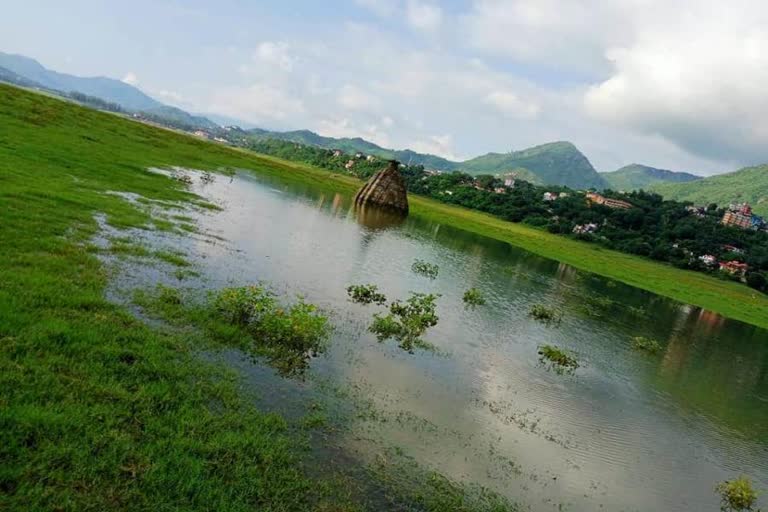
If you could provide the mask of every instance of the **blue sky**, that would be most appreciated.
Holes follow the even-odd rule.
[[[501,152],[555,140],[570,140],[577,144],[600,171],[634,162],[709,175],[768,159],[768,100],[762,89],[768,79],[768,10],[761,1],[743,0],[726,3],[707,0],[437,0],[235,1],[129,1],[19,1],[5,7],[0,24],[0,51],[29,55],[51,69],[81,75],[103,75],[127,80],[158,99],[192,111],[219,113],[270,129],[308,128],[331,136],[361,136],[388,147],[411,148],[459,159],[491,151]]]

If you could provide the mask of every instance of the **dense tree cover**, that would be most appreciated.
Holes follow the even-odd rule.
[[[444,202],[486,212],[512,222],[521,222],[547,230],[552,233],[577,238],[604,246],[610,249],[663,261],[681,268],[715,273],[724,278],[742,278],[720,272],[717,265],[707,265],[698,257],[711,254],[718,261],[737,261],[749,264],[746,283],[756,289],[768,293],[768,232],[745,230],[720,224],[725,211],[712,203],[699,215],[688,210],[689,203],[666,200],[659,194],[637,191],[626,194],[608,190],[601,193],[606,197],[623,200],[634,205],[629,209],[615,209],[588,202],[584,193],[557,186],[538,186],[518,179],[513,188],[505,188],[502,179],[489,175],[474,176],[459,172],[430,175],[420,166],[401,167],[409,192],[429,197]],[[345,172],[365,179],[382,168],[383,162],[378,159],[371,161],[346,154],[335,156],[333,151],[289,142],[268,139],[250,142],[249,146],[256,151],[310,164],[338,172]],[[597,225],[593,232],[575,234],[574,227],[589,224]],[[543,200],[546,192],[558,195],[557,199],[550,201]],[[350,170],[344,167],[351,159],[354,163]]]
[[[125,110],[117,103],[107,101],[97,97],[88,95],[75,91],[70,91],[66,96],[84,105],[101,110],[113,112],[124,112]]]
[[[363,179],[367,179],[385,166],[385,160],[375,156],[370,160],[360,153],[358,158],[353,154],[344,153],[338,154],[332,149],[327,149],[286,141],[274,139],[252,138],[247,143],[248,148],[263,154],[267,154],[293,161],[298,161],[336,172],[343,172]],[[414,175],[423,173],[423,166],[406,166],[403,170],[404,174]],[[347,165],[351,162],[353,163],[347,169]]]

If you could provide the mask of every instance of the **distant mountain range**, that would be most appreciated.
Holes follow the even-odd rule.
[[[408,149],[400,150],[387,149],[360,138],[341,138],[325,137],[308,130],[277,132],[255,128],[246,132],[250,137],[278,139],[353,153],[359,152],[441,171],[461,171],[476,175],[516,172],[525,179],[541,184],[562,185],[577,189],[610,188],[621,190],[650,189],[671,198],[703,202],[729,203],[735,201],[750,201],[759,211],[768,212],[768,166],[753,167],[732,173],[704,179],[688,173],[670,171],[637,164],[633,164],[612,172],[598,173],[589,161],[572,143],[564,141],[550,143],[507,153],[489,153],[462,162],[452,161],[435,155],[420,153]],[[135,87],[119,80],[103,77],[80,77],[50,70],[29,57],[0,53],[0,80],[24,87],[40,89],[78,100],[72,93],[77,92],[107,104],[115,104],[128,113],[139,113],[146,119],[184,129],[220,130],[219,124],[202,115],[194,115],[156,100]],[[98,101],[90,101],[91,107],[104,108]]]
[[[651,186],[651,190],[660,194],[666,198],[692,202],[699,205],[714,203],[721,205],[744,202],[750,203],[758,214],[768,215],[768,164],[759,166],[749,167],[733,172],[709,177],[686,183],[657,183]]]
[[[628,191],[644,189],[648,189],[652,185],[660,183],[682,183],[689,182],[701,179],[699,176],[684,172],[677,172],[655,168],[639,164],[632,164],[611,172],[600,173],[611,189]]]
[[[162,106],[160,102],[150,97],[136,88],[119,80],[103,77],[80,77],[48,70],[35,60],[24,56],[8,54],[0,52],[0,67],[1,67],[29,80],[50,89],[66,92],[75,91],[118,104],[129,110],[148,110]]]

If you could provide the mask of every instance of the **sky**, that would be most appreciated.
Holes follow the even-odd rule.
[[[768,4],[762,0],[327,0],[211,0],[51,1],[9,2],[0,21],[0,51],[33,57],[50,69],[85,76],[109,76],[131,83],[157,99],[190,111],[225,115],[259,127],[278,130],[308,129],[330,136],[360,136],[386,147],[433,153],[455,160],[490,152],[504,152],[562,139],[575,143],[601,172],[636,163],[706,175],[730,171],[746,165],[768,162]]]

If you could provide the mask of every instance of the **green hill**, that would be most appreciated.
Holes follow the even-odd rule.
[[[417,165],[422,165],[426,168],[444,171],[451,171],[456,169],[457,163],[435,155],[418,153],[409,149],[403,150],[396,150],[384,148],[359,137],[351,138],[342,138],[326,137],[308,130],[300,130],[284,132],[275,132],[256,128],[248,131],[249,134],[258,138],[269,138],[294,142],[321,147],[327,149],[339,149],[347,153],[361,152],[367,155],[373,155],[383,159],[395,159],[406,164]]]
[[[523,168],[532,172],[545,184],[551,184],[564,185],[575,189],[604,188],[606,183],[589,161],[572,143],[561,141],[503,154],[499,153],[490,153],[464,162],[459,165],[460,170],[473,174],[492,174],[501,173],[516,168]]]
[[[686,183],[673,183],[655,184],[650,187],[652,191],[657,192],[667,198],[692,202],[698,204],[716,203],[720,205],[725,205],[736,202],[749,202],[757,214],[768,215],[768,164],[741,169],[735,172],[714,176]]]
[[[701,177],[685,172],[677,172],[655,168],[639,164],[631,164],[612,172],[601,173],[602,177],[607,181],[608,185],[611,189],[628,191],[633,190],[646,189],[650,186],[657,183],[682,183],[689,182],[701,179]]]

